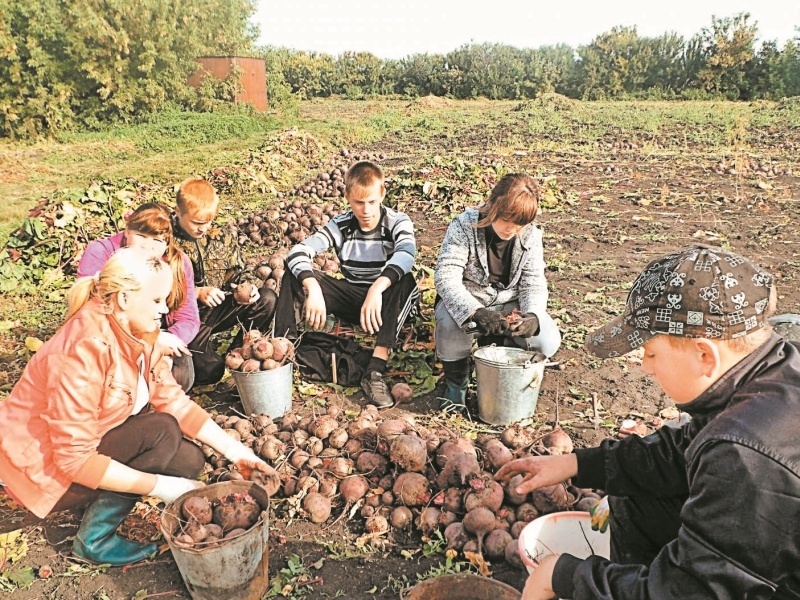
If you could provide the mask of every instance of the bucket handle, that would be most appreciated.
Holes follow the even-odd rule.
[[[541,382],[541,375],[540,371],[536,370],[534,372],[532,381],[530,382],[528,387],[534,388],[535,387],[539,386]]]

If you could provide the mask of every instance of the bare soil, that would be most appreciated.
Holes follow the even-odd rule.
[[[503,157],[513,170],[524,170],[557,177],[559,189],[567,191],[570,201],[543,211],[538,222],[544,233],[552,312],[563,326],[564,344],[545,373],[536,414],[537,424],[552,424],[557,417],[579,446],[594,445],[605,436],[614,436],[622,419],[633,418],[655,428],[660,412],[672,405],[655,383],[640,373],[636,356],[601,362],[590,357],[581,346],[586,332],[620,313],[627,287],[644,265],[657,256],[693,242],[722,244],[755,260],[778,277],[779,312],[800,313],[798,282],[800,179],[793,175],[772,176],[741,169],[738,175],[718,174],[712,168],[718,157],[705,156],[689,146],[658,154],[626,146],[622,140],[611,139],[586,157],[559,152]],[[404,581],[413,584],[417,577],[445,561],[441,554],[425,559],[420,551],[424,543],[417,534],[397,538],[384,551],[360,552],[352,541],[363,532],[361,520],[356,518],[326,529],[306,522],[276,519],[271,523],[270,578],[277,578],[292,554],[298,555],[316,582],[303,586],[309,598],[397,598]],[[0,533],[23,527],[31,539],[27,557],[10,568],[52,566],[53,574],[13,593],[15,599],[53,598],[72,600],[91,598],[190,598],[169,550],[150,561],[127,568],[89,569],[68,557],[79,517],[63,512],[39,521],[0,496]],[[447,222],[422,202],[408,209],[417,224],[421,263],[432,266]],[[751,152],[800,173],[800,165],[791,149],[800,146],[800,133],[789,131],[756,138]],[[437,412],[435,391],[389,413],[407,410],[424,418]],[[215,408],[223,412],[241,409],[229,385],[209,394]],[[502,564],[493,566],[494,577],[522,589],[524,574]],[[382,146],[391,172],[392,159],[421,150],[398,144],[395,148]],[[452,151],[481,142],[473,129],[452,145]],[[348,399],[332,394],[328,400],[356,407],[363,402],[359,393]],[[594,393],[599,404],[596,420],[590,399]],[[303,588],[288,592],[286,597],[300,597]]]

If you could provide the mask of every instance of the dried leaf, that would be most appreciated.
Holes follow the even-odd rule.
[[[29,336],[25,338],[25,346],[29,351],[34,352],[38,351],[42,346],[44,342],[34,337]]]
[[[472,566],[476,568],[481,575],[489,577],[493,574],[489,568],[489,563],[485,560],[481,554],[470,552],[468,551],[464,553],[466,557]]]

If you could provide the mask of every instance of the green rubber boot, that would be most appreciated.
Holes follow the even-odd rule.
[[[156,543],[141,543],[125,539],[116,534],[116,529],[125,518],[136,503],[136,498],[112,492],[101,492],[97,499],[86,509],[73,544],[73,555],[96,564],[109,564],[115,566],[121,566],[141,561],[153,555],[159,549]]]
[[[440,404],[440,410],[454,410],[458,412],[464,412],[466,405],[466,396],[468,387],[469,371],[469,357],[454,361],[442,361],[444,375],[445,387],[443,398]]]

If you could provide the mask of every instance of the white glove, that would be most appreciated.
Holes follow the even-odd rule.
[[[239,443],[233,443],[224,453],[225,459],[236,465],[239,461],[244,460],[248,462],[264,462],[260,458],[256,456],[252,450],[243,444]]]
[[[162,499],[166,503],[172,502],[186,492],[205,486],[202,482],[184,478],[161,475],[156,475],[157,480],[155,485],[148,495]]]

